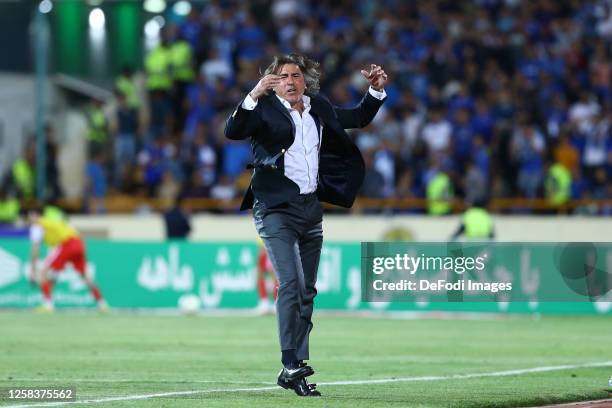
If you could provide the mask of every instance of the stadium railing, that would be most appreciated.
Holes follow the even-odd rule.
[[[574,214],[578,208],[581,214],[598,214],[604,209],[610,212],[612,208],[612,199],[589,199],[571,200],[559,206],[552,203],[546,199],[508,198],[496,198],[491,200],[488,205],[489,210],[494,213],[513,213],[556,214],[565,215]],[[389,212],[427,214],[428,201],[422,198],[372,198],[358,197],[353,207],[349,210],[330,205],[324,203],[324,208],[330,212],[359,214],[364,213]],[[132,213],[140,210],[163,211],[171,206],[171,201],[159,198],[137,197],[125,195],[114,195],[103,199],[103,207],[106,213]],[[202,211],[221,213],[237,213],[242,199],[224,200],[209,198],[185,198],[182,205],[187,209],[195,212]],[[57,202],[58,206],[70,212],[77,213],[86,212],[87,204],[84,199],[62,199]],[[457,214],[463,212],[468,206],[461,199],[453,199],[452,204],[452,213]],[[24,208],[28,208],[36,203],[24,203]]]

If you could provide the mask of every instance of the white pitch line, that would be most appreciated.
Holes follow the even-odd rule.
[[[47,403],[4,406],[1,408],[15,408],[38,407],[51,407],[75,404],[86,404],[112,402],[123,401],[142,400],[161,397],[176,396],[181,396],[199,394],[227,392],[250,392],[274,390],[279,389],[278,385],[273,387],[246,388],[226,389],[194,390],[150,394],[138,395],[132,395],[112,397],[97,399],[70,401],[46,402]]]
[[[464,379],[490,377],[499,377],[526,374],[541,372],[557,371],[569,369],[603,367],[612,366],[612,361],[606,361],[608,362],[591,363],[576,365],[547,366],[496,372],[481,373],[461,374],[442,376],[401,377],[399,378],[362,380],[348,381],[341,381],[321,383],[316,383],[319,385],[352,385],[375,384],[383,383],[404,382],[433,381],[443,380]]]
[[[407,377],[380,379],[345,381],[326,382],[316,383],[321,386],[340,385],[356,385],[428,381],[452,380],[491,377],[500,377],[543,372],[558,371],[572,369],[602,367],[612,366],[612,361],[580,364],[538,367],[492,372],[448,375],[444,376],[427,376]],[[91,404],[122,401],[141,400],[163,397],[183,396],[187,395],[234,392],[255,392],[277,390],[281,389],[277,386],[272,387],[242,388],[180,391],[150,394],[132,395],[73,401],[65,401],[3,406],[2,408],[52,407],[76,404]]]
[[[185,380],[181,379],[173,380],[164,379],[158,380],[132,379],[117,379],[95,378],[88,379],[82,378],[78,378],[74,379],[67,379],[62,382],[66,384],[79,383],[158,383],[187,384],[218,384],[267,385],[275,385],[277,382],[265,381],[257,381],[209,380]],[[41,382],[50,383],[57,382],[57,379],[39,378],[12,378],[11,381],[18,382]],[[0,380],[1,382],[6,382],[6,380]],[[0,408],[4,408],[1,405]]]

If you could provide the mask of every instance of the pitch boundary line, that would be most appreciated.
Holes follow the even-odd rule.
[[[509,376],[545,372],[584,368],[605,367],[612,366],[612,360],[610,361],[567,365],[547,366],[492,372],[448,375],[442,376],[423,376],[380,379],[322,382],[318,382],[318,386],[343,385],[356,385],[428,381],[452,380],[463,379]],[[256,387],[246,388],[195,390],[183,391],[110,397],[94,399],[26,404],[3,406],[3,408],[52,407],[79,404],[95,404],[109,402],[143,400],[162,397],[183,396],[201,394],[221,393],[232,392],[255,392],[277,390],[281,389],[277,386],[269,387]]]
[[[229,384],[244,385],[248,384],[253,385],[275,385],[277,382],[265,381],[242,381],[226,380],[228,381],[220,380],[184,380],[180,379],[174,380],[162,380],[126,379],[116,379],[94,378],[91,379],[78,378],[74,379],[69,379],[64,382],[65,384],[80,383],[158,383],[163,384],[167,383],[176,384]],[[53,383],[57,381],[56,379],[40,378],[13,378],[12,381],[25,382],[36,382]],[[2,405],[0,408],[4,408]]]
[[[612,361],[581,364],[571,365],[547,366],[494,372],[484,373],[461,374],[441,376],[431,376],[411,377],[384,379],[378,379],[346,381],[339,381],[323,383],[317,383],[317,385],[359,385],[384,383],[403,382],[434,381],[442,380],[465,379],[491,377],[500,377],[533,373],[565,370],[569,369],[603,367],[612,366]]]

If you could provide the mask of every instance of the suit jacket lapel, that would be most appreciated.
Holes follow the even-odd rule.
[[[324,99],[316,95],[311,96],[311,112],[318,116],[324,126],[326,126],[335,131],[333,132],[339,136],[345,143],[349,141],[346,134],[345,130],[341,127],[337,119],[335,119],[333,115],[333,111],[331,105]]]
[[[295,137],[295,124],[291,116],[287,110],[287,108],[282,104],[278,98],[277,98],[275,93],[271,93],[271,94],[269,98],[273,107],[282,113],[290,123],[291,125],[292,130],[291,139],[292,140],[291,144],[292,144]]]
[[[310,96],[311,100],[310,99],[311,108],[310,112],[319,117],[321,121],[326,124],[330,125],[329,121],[330,122],[328,115],[326,115],[326,110],[322,104],[322,103],[319,97],[315,96]]]
[[[269,98],[274,108],[278,110],[286,116],[288,120],[292,121],[291,117],[287,109],[281,102],[278,98],[275,93],[272,92],[269,96]]]
[[[334,114],[333,109],[330,103],[326,100],[319,96],[316,95],[311,97],[311,112],[313,112],[319,116],[324,125],[333,128],[336,133],[345,133],[344,129],[340,125]]]

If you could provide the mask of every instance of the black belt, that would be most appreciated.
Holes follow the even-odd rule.
[[[315,198],[317,198],[317,194],[316,191],[314,192],[303,194],[298,194],[300,195],[296,196],[296,200],[300,201],[304,201],[309,200]]]

